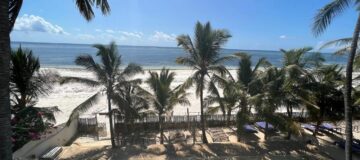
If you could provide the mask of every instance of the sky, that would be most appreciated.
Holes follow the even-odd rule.
[[[321,7],[330,2],[330,0],[108,0],[111,7],[111,15],[104,16],[96,8],[94,20],[88,22],[80,15],[73,0],[34,0],[24,2],[23,6],[11,35],[12,41],[31,42],[68,43],[92,44],[97,43],[106,44],[113,40],[119,45],[161,46],[168,47],[177,47],[176,36],[183,34],[193,35],[195,23],[198,21],[204,23],[209,21],[214,29],[227,29],[233,36],[223,48],[254,50],[274,50],[296,48],[307,46],[317,48],[328,41],[340,38],[351,37],[356,19],[356,13],[354,8],[350,8],[334,20],[331,26],[320,36],[316,37],[312,34],[311,29],[314,15]]]

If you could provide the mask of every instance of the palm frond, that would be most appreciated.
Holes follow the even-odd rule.
[[[214,61],[213,60],[213,64],[222,64],[230,60],[233,60],[235,58],[232,56],[223,56],[225,57],[221,57],[217,59]]]
[[[75,64],[85,67],[86,69],[95,73],[99,79],[107,78],[105,73],[99,64],[97,64],[94,60],[91,55],[82,55],[75,58]]]
[[[130,77],[135,75],[139,73],[143,73],[143,71],[142,67],[134,63],[129,63],[131,64],[128,64],[126,68],[125,68],[121,74],[121,76],[123,76]]]
[[[76,4],[79,10],[79,11],[84,18],[89,21],[92,20],[95,16],[93,9],[94,6],[98,8],[99,7],[102,13],[102,14],[106,15],[110,13],[110,7],[107,0],[76,0]]]
[[[352,1],[350,0],[333,0],[328,4],[324,6],[324,7],[320,9],[314,18],[314,22],[312,27],[312,31],[316,37],[323,33],[326,29],[331,23],[333,19],[339,15],[349,6]]]
[[[200,69],[200,68],[197,63],[197,62],[192,59],[189,57],[177,57],[176,59],[176,63],[179,64],[189,66],[194,68],[195,69]]]
[[[73,110],[71,113],[67,122],[66,125],[69,126],[74,119],[78,118],[80,114],[85,112],[91,108],[98,100],[98,99],[100,96],[101,95],[100,92],[97,92],[97,93],[90,97],[79,105],[74,109]]]
[[[207,112],[206,110],[207,114],[215,114],[219,112],[220,108],[220,106],[217,106],[213,107],[208,107]]]
[[[93,87],[94,86],[98,86],[100,85],[99,82],[89,79],[85,78],[77,77],[61,77],[59,81],[61,85],[68,83],[82,83]]]
[[[195,53],[195,48],[189,35],[181,35],[177,37],[178,45],[179,46],[183,47],[184,50],[188,53]]]
[[[320,50],[326,48],[337,46],[350,46],[351,42],[352,42],[352,38],[340,38],[342,39],[338,39],[327,42],[324,44],[319,48]]]
[[[16,20],[21,9],[23,2],[23,0],[9,0],[9,7],[8,11],[9,15],[9,31],[11,32],[14,26]]]
[[[265,67],[266,70],[266,68],[271,66],[271,63],[265,58],[263,57],[259,59],[255,66],[253,70],[253,74],[258,71],[259,67]]]

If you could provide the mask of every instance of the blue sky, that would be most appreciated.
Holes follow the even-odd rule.
[[[111,7],[111,15],[103,16],[97,10],[95,19],[90,22],[85,21],[80,15],[73,0],[35,0],[33,1],[25,1],[11,37],[13,41],[45,42],[56,43],[84,43],[88,44],[97,43],[107,43],[113,40],[122,45],[167,46],[176,47],[176,36],[182,34],[188,34],[192,35],[195,21],[205,22],[210,21],[213,27],[218,29],[223,28],[229,30],[233,36],[225,47],[236,49],[277,50],[282,47],[286,49],[307,46],[317,47],[329,40],[351,36],[357,15],[353,8],[349,9],[336,19],[328,30],[318,38],[314,37],[311,31],[311,24],[316,11],[331,0],[214,0],[109,0]]]

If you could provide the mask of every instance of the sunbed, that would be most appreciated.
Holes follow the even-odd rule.
[[[266,128],[266,122],[264,121],[260,121],[262,122],[257,122],[255,123],[257,127],[258,126],[260,129],[265,130]],[[268,131],[274,131],[275,129],[273,125],[269,123],[268,124]]]
[[[302,128],[306,129],[312,132],[315,132],[315,126],[311,124],[302,124],[302,126],[301,124]]]
[[[360,144],[353,142],[352,145],[352,151],[358,153],[360,153]],[[345,141],[343,140],[339,140],[341,141],[336,141],[335,144],[336,145],[343,149],[345,149]]]
[[[257,131],[253,125],[246,124],[242,126],[244,127],[243,128],[246,132],[251,133],[257,133]]]
[[[321,129],[330,131],[335,133],[342,134],[336,130],[337,128],[333,125],[329,123],[322,123],[320,126]]]
[[[219,128],[214,128],[216,129],[208,129],[208,131],[211,136],[213,140],[213,142],[225,142],[229,141],[229,138],[228,137],[223,130]]]

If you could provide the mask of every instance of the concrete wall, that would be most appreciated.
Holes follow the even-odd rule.
[[[78,120],[76,119],[71,123],[69,127],[67,127],[63,124],[59,125],[58,129],[51,135],[50,135],[43,139],[32,141],[29,142],[15,152],[13,154],[13,159],[20,160],[24,159],[28,159],[33,156],[37,156],[35,157],[37,158],[43,154],[51,148],[57,146],[62,146],[69,142],[72,138],[76,135],[78,126]]]

